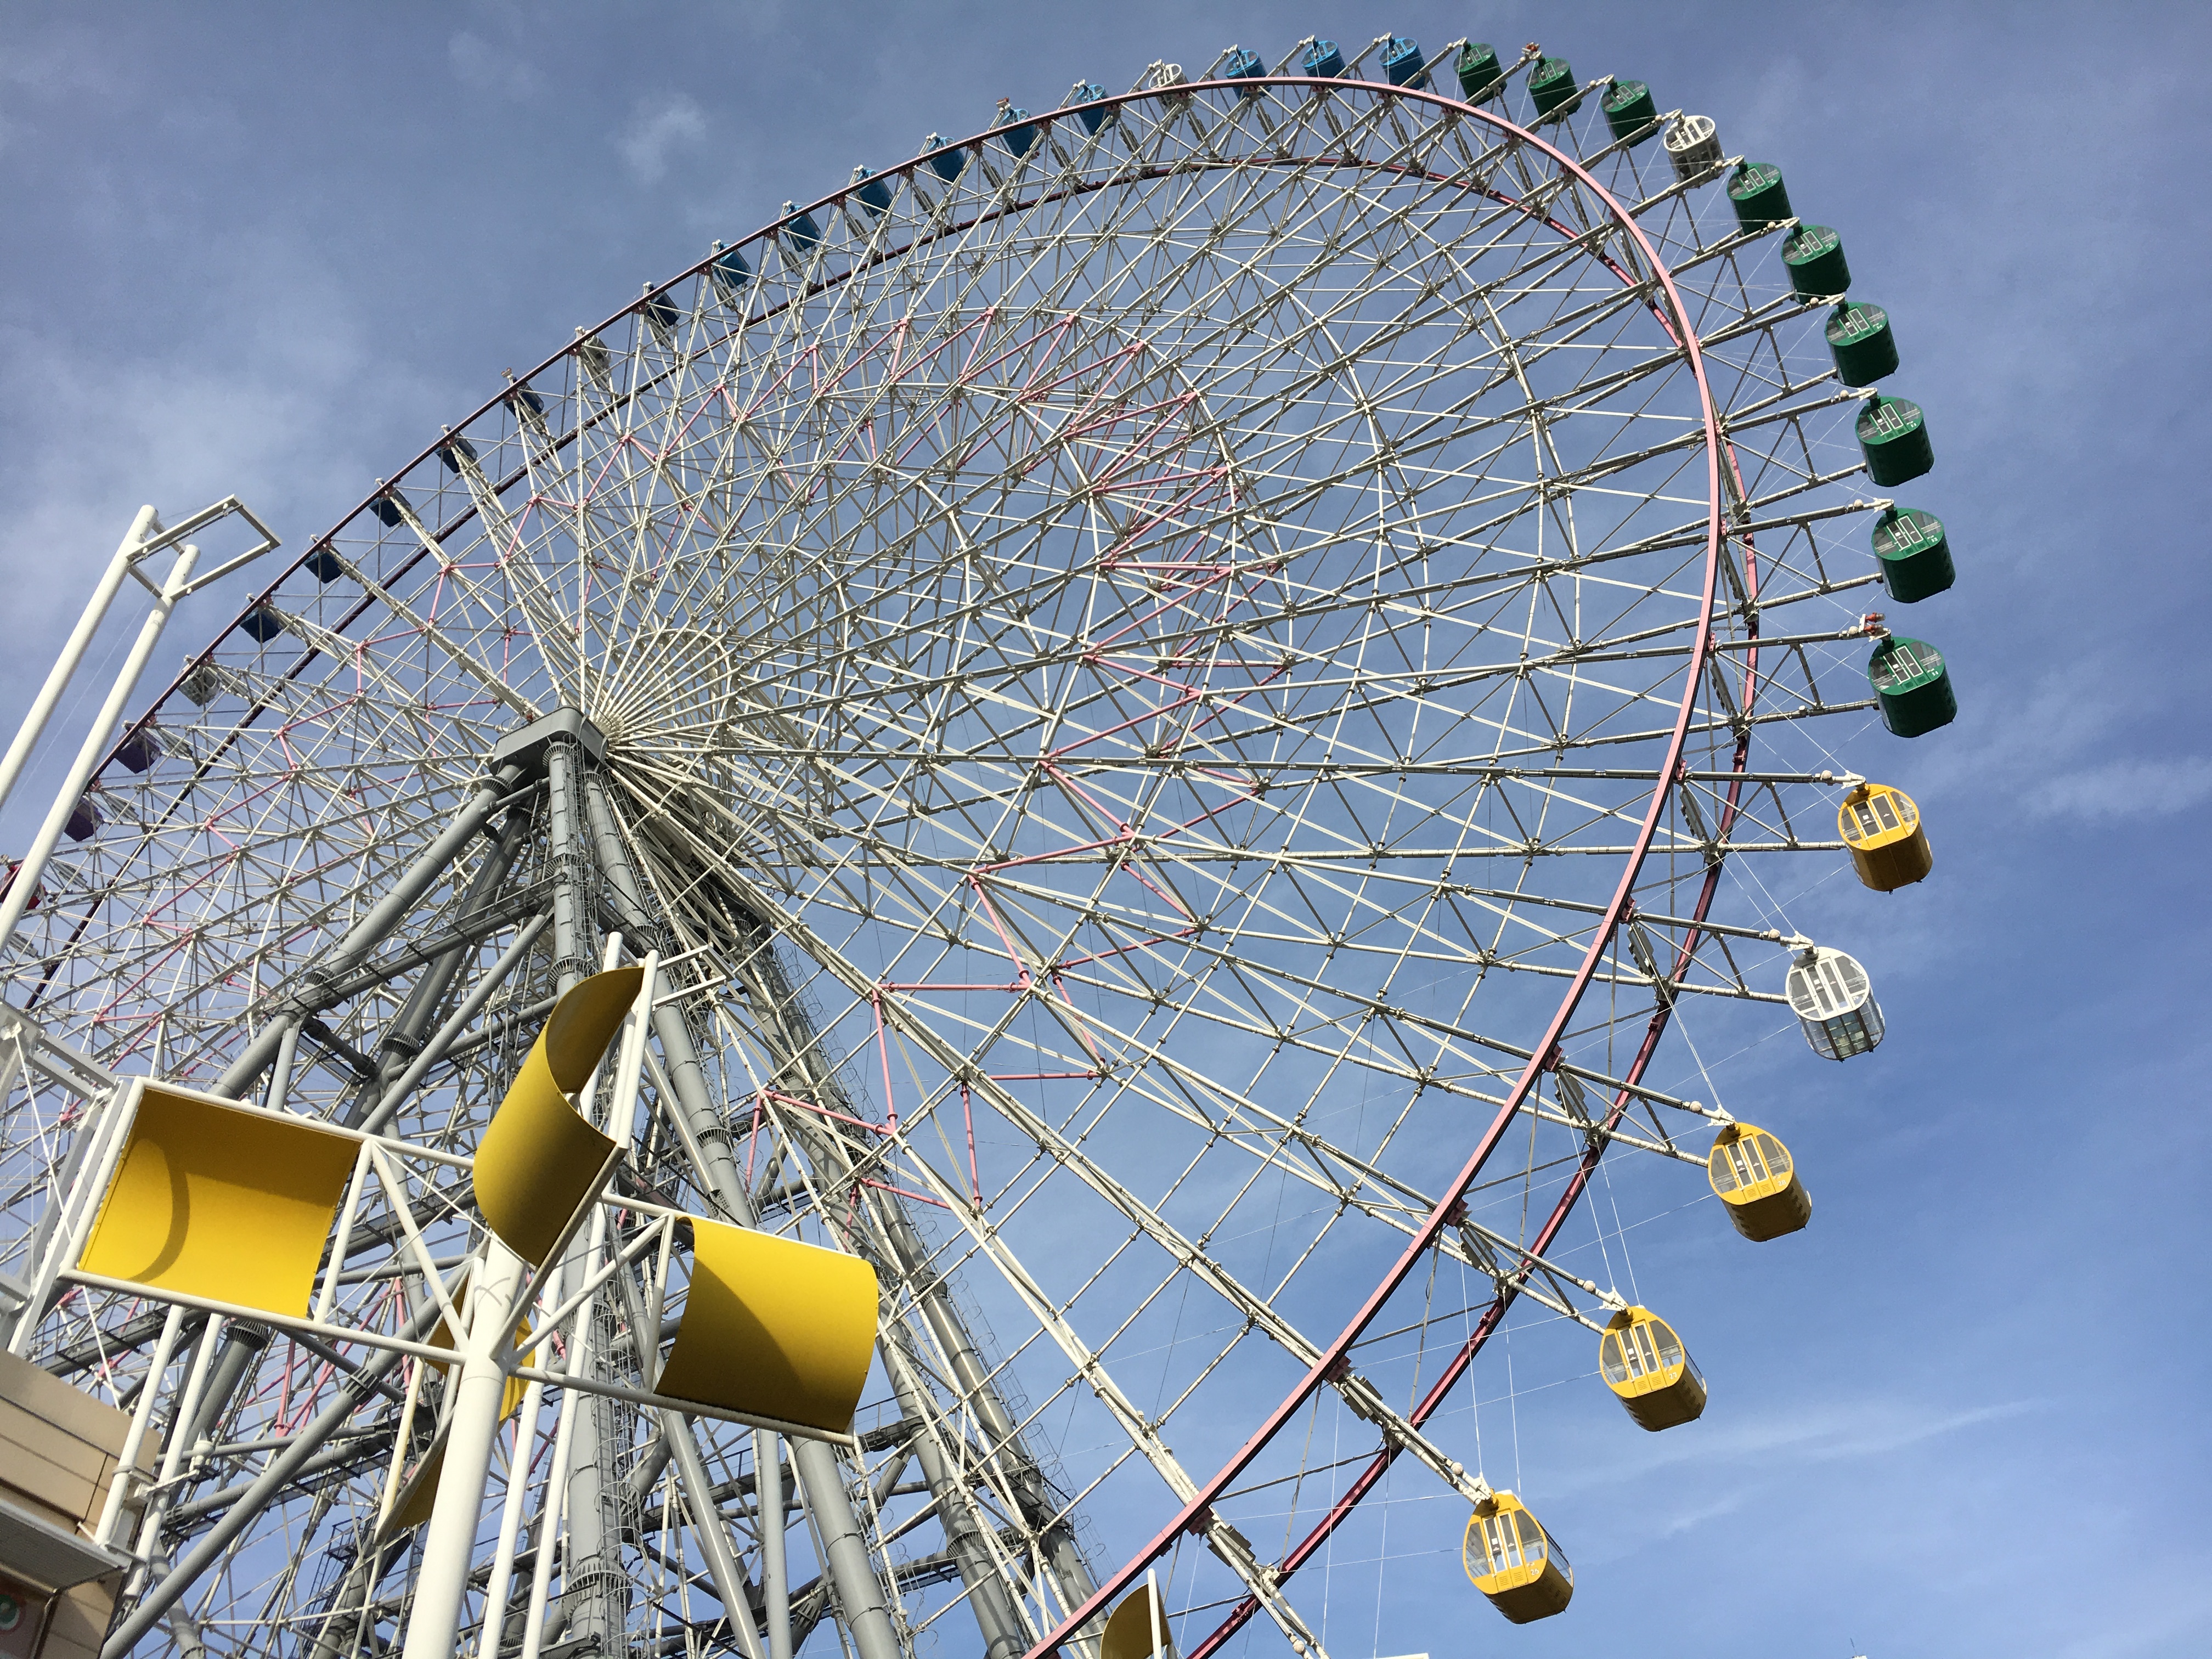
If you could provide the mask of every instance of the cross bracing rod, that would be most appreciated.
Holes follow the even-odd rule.
[[[341,1428],[402,1357],[394,1350],[376,1352],[339,1385],[336,1395],[231,1505],[191,1550],[163,1577],[152,1583],[110,1633],[101,1650],[101,1659],[122,1659],[222,1556],[269,1504],[299,1477],[301,1469],[332,1434]],[[405,1340],[417,1342],[428,1334],[441,1313],[435,1301],[428,1303],[403,1329]]]
[[[519,769],[509,767],[483,781],[452,821],[378,902],[309,972],[308,984],[325,984],[349,972],[387,936],[484,824],[520,775]],[[307,1011],[295,1001],[298,991],[271,1008],[261,1029],[210,1091],[234,1099],[243,1095],[275,1057],[287,1030],[304,1018]]]
[[[868,1191],[864,1207],[873,1236],[854,1239],[896,1287],[890,1304],[898,1307],[903,1295],[921,1310],[940,1351],[947,1356],[958,1397],[975,1412],[991,1446],[989,1462],[1015,1510],[1040,1539],[1061,1606],[1072,1608],[1088,1595],[1089,1572],[1066,1526],[1059,1501],[1048,1491],[943,1283],[927,1266],[927,1255],[893,1195]],[[923,1424],[915,1442],[988,1650],[998,1659],[1034,1637],[1021,1607],[1003,1592],[1011,1562],[992,1558],[990,1526],[975,1510],[967,1485],[953,1473],[966,1461],[943,1443],[936,1415],[916,1374],[915,1340],[894,1315],[882,1349],[904,1413]],[[752,940],[744,971],[752,984],[751,1004],[777,1073],[811,1094],[844,1098],[832,1071],[822,1063],[819,1039],[762,933]],[[825,1192],[861,1191],[841,1138],[809,1122],[783,1119],[784,1133],[805,1148]],[[825,1215],[837,1217],[836,1205],[824,1202]]]
[[[444,932],[406,946],[340,981],[320,986],[298,1001],[302,1012],[319,1013],[427,965],[434,970],[419,981],[408,1010],[380,1046],[394,1046],[394,1036],[418,1042],[438,1000],[460,966],[465,947],[483,942],[543,906],[550,892],[543,883],[512,890],[495,900],[483,899],[465,902],[462,918]],[[495,857],[483,866],[478,877],[489,876],[489,886],[496,886],[506,874],[506,860]],[[421,1004],[414,1000],[428,991]]]
[[[1020,1133],[1044,1148],[1196,1279],[1215,1291],[1252,1325],[1310,1365],[1321,1351],[1263,1298],[1236,1281],[1219,1264],[1070,1142],[1060,1131],[986,1073],[980,1073],[934,1030],[911,1017],[898,999],[881,999],[886,1021],[896,1022],[903,1037],[981,1096]],[[778,931],[863,1000],[871,994],[868,978],[773,897],[737,871],[727,871],[725,878],[760,913],[772,918]],[[1332,1383],[1359,1414],[1379,1422],[1452,1488],[1474,1491],[1465,1469],[1401,1418],[1364,1379],[1352,1376]]]

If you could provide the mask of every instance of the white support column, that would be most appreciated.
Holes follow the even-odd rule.
[[[769,1430],[754,1431],[757,1512],[769,1659],[792,1659],[792,1636],[786,1556],[786,1520],[781,1467],[781,1437]]]
[[[26,912],[46,864],[129,702],[138,679],[198,560],[198,550],[189,543],[181,549],[168,577],[73,765],[0,906],[0,946],[4,946]]]
[[[507,1381],[511,1330],[504,1329],[506,1311],[520,1283],[522,1261],[495,1237],[487,1240],[483,1265],[471,1274],[464,1355],[449,1411],[447,1445],[434,1506],[422,1543],[422,1559],[404,1645],[404,1659],[453,1659]]]
[[[3,806],[40,738],[138,553],[140,545],[158,530],[155,507],[147,504],[140,508],[78,622],[57,659],[40,693],[0,763],[0,806]]]
[[[118,1464],[94,1534],[94,1542],[105,1547],[112,1545],[131,1482],[137,1474],[137,1462],[150,1425],[161,1378],[170,1363],[184,1315],[182,1304],[171,1304],[141,1390],[131,1427],[118,1458]]]
[[[139,1563],[126,1582],[124,1595],[134,1596],[143,1589],[158,1548],[161,1530],[171,1490],[191,1449],[190,1442],[221,1332],[222,1322],[211,1315],[203,1322],[193,1351],[193,1360],[173,1406],[167,1445],[156,1476],[155,1496],[146,1504],[135,1552]],[[159,1375],[149,1375],[145,1386],[150,1393],[160,1382]]]
[[[62,1205],[58,1223],[33,1271],[25,1304],[17,1312],[7,1351],[20,1357],[27,1355],[31,1340],[46,1312],[62,1265],[76,1260],[98,1210],[137,1107],[142,1085],[136,1078],[121,1084],[97,1109],[97,1122],[82,1125],[77,1133],[92,1136],[91,1148]]]
[[[556,1543],[567,1497],[578,1403],[583,1397],[580,1390],[565,1388],[539,1508],[531,1592],[525,1615],[520,1659],[538,1659],[542,1645]],[[589,1327],[589,1305],[578,1310],[571,1333],[571,1369],[577,1368],[587,1355],[580,1338]],[[578,1259],[586,1275],[596,1255],[604,1223],[604,1209],[595,1217],[588,1251]]]
[[[519,1413],[501,1527],[486,1589],[483,1614],[477,1650],[479,1659],[495,1659],[501,1647],[519,1534],[529,1487],[529,1462],[542,1413],[545,1384],[534,1379],[527,1386]],[[550,1294],[557,1303],[559,1293],[557,1270]]]

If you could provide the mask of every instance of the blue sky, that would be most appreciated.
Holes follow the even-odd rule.
[[[2030,1651],[2052,1658],[2199,1654],[2212,1647],[2212,1504],[2207,1504],[2208,1219],[2202,952],[2212,750],[2208,728],[2205,363],[2209,14],[2190,7],[1322,4],[717,5],[10,7],[0,21],[0,566],[12,601],[0,709],[23,706],[94,576],[141,501],[176,514],[236,490],[298,548],[500,383],[702,253],[871,166],[986,124],[998,96],[1048,108],[1079,75],[1121,88],[1154,57],[1203,64],[1233,40],[1276,55],[1305,33],[1543,41],[1586,75],[1617,70],[1717,119],[1728,146],[1782,164],[1800,210],[1843,228],[1863,289],[1893,313],[1905,362],[1893,387],[1928,409],[1939,469],[1914,495],[1948,524],[1960,579],[1909,621],[1948,654],[1963,708],[1957,725],[1907,747],[1873,733],[1852,758],[1920,799],[1939,860],[1931,881],[1894,897],[1821,898],[1830,929],[1875,973],[1891,1031],[1879,1054],[1838,1068],[1768,1043],[1730,1072],[1737,1111],[1776,1096],[1819,1206],[1812,1230],[1765,1253],[1709,1236],[1710,1207],[1642,1228],[1637,1272],[1662,1285],[1716,1386],[1706,1421],[1659,1440],[1533,1392],[1517,1412],[1524,1446],[1550,1443],[1584,1589],[1565,1619],[1515,1632],[1473,1604],[1449,1553],[1397,1567],[1425,1606],[1458,1595],[1480,1651],[1570,1654],[1642,1638],[1655,1652],[1831,1656]],[[160,671],[229,613],[219,592],[182,612]],[[26,840],[52,757],[0,823],[0,844]],[[1373,1650],[1332,1630],[1339,1659]]]

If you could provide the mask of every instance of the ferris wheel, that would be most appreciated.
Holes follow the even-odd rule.
[[[1889,891],[1930,867],[1913,803],[1852,769],[1951,716],[1942,655],[1869,611],[1950,586],[1941,522],[1881,493],[1933,465],[1921,410],[1875,386],[1899,365],[1887,315],[1854,292],[1840,235],[1798,218],[1778,168],[1732,154],[1710,121],[1540,52],[1383,40],[1173,66],[924,149],[708,255],[509,384],[385,480],[201,648],[106,755],[6,947],[5,1286],[13,1354],[100,1403],[80,1432],[108,1459],[74,1516],[87,1575],[54,1602],[49,1640],[121,1654],[791,1654],[1206,1655],[1273,1629],[1298,1655],[1328,1652],[1302,1566],[1367,1528],[1389,1481],[1446,1498],[1474,1587],[1516,1622],[1561,1611],[1575,1580],[1534,1466],[1510,1491],[1470,1432],[1468,1378],[1510,1313],[1585,1328],[1591,1405],[1662,1431],[1698,1417],[1708,1387],[1672,1324],[1621,1291],[1583,1197],[1604,1170],[1758,1240],[1805,1226],[1811,1204],[1777,1124],[1741,1121],[1699,1060],[1796,1022],[1823,1057],[1864,1054],[1884,1030],[1864,969],[1790,925],[1786,902],[1832,869]],[[507,1173],[514,1102],[537,1085],[554,1135],[609,1148],[586,1183]],[[168,1208],[155,1243],[125,1236],[133,1203]],[[816,1340],[866,1295],[859,1339]]]

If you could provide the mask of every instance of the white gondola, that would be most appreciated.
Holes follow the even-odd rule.
[[[1883,1017],[1872,993],[1870,981],[1863,966],[1850,956],[1830,947],[1808,945],[1796,955],[1786,977],[1787,997],[1814,1050],[1824,1057],[1839,1061],[1870,1051],[1880,1043],[1885,1030]]]

